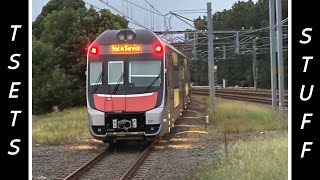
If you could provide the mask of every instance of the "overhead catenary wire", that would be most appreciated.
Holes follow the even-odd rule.
[[[126,2],[132,6],[138,7],[138,8],[142,9],[150,15],[148,15],[150,23],[149,27],[150,28],[146,27],[146,21],[143,25],[133,18],[133,16],[130,17],[117,9],[113,6],[108,3],[104,5],[108,6],[112,10],[122,15],[127,18],[129,22],[143,28],[151,30],[155,28],[154,27],[156,22],[155,15],[163,17],[164,23],[168,22],[169,26],[168,28],[165,24],[166,30],[171,29],[171,23],[170,19],[174,16],[185,23],[189,26],[196,30],[197,33],[205,34],[208,32],[198,30],[195,26],[195,20],[186,17],[179,14],[205,13],[205,9],[183,10],[173,10],[169,12],[169,13],[165,15],[155,8],[148,0],[144,0],[149,6],[143,7],[133,2],[126,0],[121,0]],[[256,34],[254,33],[266,32],[269,30],[269,26],[267,26],[257,29],[253,29],[242,31],[238,30],[240,38],[239,44],[241,49],[250,49],[248,45],[252,44],[251,39]],[[216,38],[214,39],[218,44],[220,43],[224,44],[226,52],[230,52],[232,54],[226,53],[229,55],[234,55],[234,52],[231,51],[234,50],[235,46],[234,38],[237,37],[235,33],[230,36],[231,32],[228,36],[222,35],[215,35]],[[206,37],[200,36],[193,40],[197,41],[195,45],[198,48],[203,48],[206,44]],[[256,48],[262,48],[268,46],[268,40],[266,37],[266,41],[262,41]],[[182,37],[177,38],[171,38],[172,41],[180,42],[187,41]],[[282,20],[283,23],[288,22],[288,17]],[[201,24],[197,24],[197,28],[201,26]],[[198,53],[200,51],[197,49],[194,51]],[[192,41],[186,43],[191,45]],[[86,3],[93,7],[90,3]],[[214,51],[222,51],[216,49]],[[131,8],[131,14],[133,11]],[[97,9],[101,9],[96,7],[95,7]],[[103,2],[102,0],[99,1]],[[170,15],[170,17],[167,16]],[[203,25],[205,27],[207,26]]]
[[[150,7],[150,9],[147,8],[127,0],[121,0],[127,2],[129,4],[139,8],[148,12],[153,13],[151,14],[150,15],[150,25],[151,29],[154,29],[155,25],[155,17],[154,15],[162,16],[164,19],[164,28],[167,29],[168,29],[166,21],[166,17],[159,11],[155,8],[154,7],[152,4],[145,0],[145,1]],[[132,17],[132,8],[131,10],[131,19]],[[151,8],[155,10],[156,11],[152,11]],[[147,17],[149,16],[144,16]],[[149,23],[148,20],[147,22]]]
[[[194,12],[179,12],[176,14],[203,14],[207,12],[200,11],[196,11]],[[176,13],[175,11],[174,13]],[[172,11],[171,10],[171,12],[172,12]]]
[[[174,15],[174,16],[182,21],[187,24],[191,27],[195,29],[197,28],[193,27],[195,26],[191,24],[182,18],[182,16],[180,16],[174,13],[171,14]]]
[[[121,11],[111,5],[107,2],[106,2],[103,0],[99,0],[100,2],[107,6],[111,9],[120,14],[128,19],[131,23],[143,28],[146,29],[150,30],[150,29],[141,24],[137,21],[127,15]]]
[[[102,8],[100,8],[88,2],[84,1],[84,3],[98,10],[102,10]]]
[[[130,1],[126,0],[121,0],[124,1],[132,5],[140,8],[146,11],[148,11],[154,14],[156,14],[160,16],[163,16],[161,13],[153,11],[149,9],[143,7]]]
[[[164,15],[158,10],[147,0],[145,0],[145,1],[148,5],[162,16],[165,17],[165,15]]]
[[[207,9],[196,9],[190,10],[191,9],[187,10],[173,10],[170,12],[186,12],[199,11],[203,11],[207,12]]]
[[[168,27],[168,22],[167,24],[168,19],[165,15],[155,8],[151,3],[146,0],[144,1],[150,6],[150,10],[148,7],[144,7],[140,5],[135,3],[128,0],[122,0],[122,2],[124,2],[129,3],[127,4],[131,6],[131,17],[133,20],[133,13],[132,6],[133,6],[137,7],[143,10],[148,13],[148,12],[151,13],[150,16],[150,18],[148,14],[144,14],[144,17],[148,19],[147,22],[144,18],[144,26],[151,27],[151,29],[154,29],[155,23],[155,15],[163,17],[164,23],[164,28],[167,30],[171,29],[170,24]],[[154,11],[152,10],[151,9],[151,8],[155,10]],[[150,19],[150,23],[149,21]],[[140,22],[139,24],[141,24]]]
[[[170,24],[168,28],[168,25],[167,21],[169,21],[169,19],[162,13],[157,9],[153,6],[155,5],[153,5],[147,0],[144,1],[153,9],[161,15],[164,19],[164,28],[167,30],[171,29]]]

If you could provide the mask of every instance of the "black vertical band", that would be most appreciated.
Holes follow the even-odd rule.
[[[319,72],[320,68],[319,43],[320,42],[319,35],[320,32],[319,21],[315,14],[318,10],[316,1],[292,1],[292,60],[292,111],[292,175],[293,179],[319,179],[320,177],[319,171],[316,165],[319,163],[319,156],[320,150],[319,146],[320,142],[320,105],[319,101],[320,97],[320,76]],[[303,85],[305,85],[303,97],[307,98],[310,91],[311,85],[314,85],[312,96],[308,101],[301,101],[300,96],[301,90]],[[312,28],[312,31],[307,31],[306,34],[311,35],[311,41],[307,44],[301,44],[299,40],[307,41],[308,38],[302,35],[302,31],[306,28]],[[303,72],[305,66],[306,60],[303,59],[303,56],[313,56],[313,59],[309,60],[306,72]],[[305,115],[307,120],[311,120],[311,123],[304,123],[304,129],[301,129],[302,122]],[[303,159],[301,157],[304,144],[306,149],[311,149],[311,151],[305,151]],[[312,117],[310,114],[304,115],[307,113],[313,113]],[[311,145],[308,143],[314,143]]]
[[[17,2],[13,1],[7,1],[3,7],[7,7],[8,10],[2,12],[3,21],[1,26],[5,33],[3,35],[3,41],[2,39],[4,49],[2,49],[3,57],[1,58],[2,64],[0,67],[2,76],[1,80],[2,84],[1,98],[2,110],[0,137],[1,146],[0,157],[1,174],[4,178],[13,179],[28,179],[28,166],[28,83],[28,63],[30,60],[28,57],[28,1],[21,1]],[[15,25],[22,25],[16,29],[14,41],[11,40],[14,33]],[[13,125],[14,116],[16,116],[15,122]],[[10,90],[11,94],[12,98],[10,98]]]

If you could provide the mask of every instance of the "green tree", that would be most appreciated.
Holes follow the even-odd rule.
[[[59,110],[69,107],[83,105],[85,104],[85,77],[84,73],[86,68],[86,54],[85,50],[97,36],[107,29],[122,29],[128,27],[128,21],[121,16],[113,14],[108,10],[102,10],[98,12],[92,8],[87,9],[83,1],[77,0],[52,0],[43,8],[42,12],[33,23],[32,29],[33,35],[33,109],[33,113],[44,113],[50,111],[53,106],[58,106]]]

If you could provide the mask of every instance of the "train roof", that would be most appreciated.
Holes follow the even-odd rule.
[[[170,43],[166,42],[164,42],[166,45],[167,46],[171,49],[173,50],[182,56],[187,59],[190,59],[188,57],[184,55],[184,54],[172,45]],[[162,39],[161,39],[162,41],[164,40]]]
[[[146,44],[151,44],[157,42],[157,41],[160,42],[179,54],[185,58],[188,59],[182,52],[177,49],[167,41],[166,40],[159,37],[153,32],[149,30],[145,29],[137,29],[133,30],[130,31],[133,31],[135,33],[138,38],[134,38],[134,39],[129,42],[135,44],[133,43],[141,44],[139,43]],[[95,43],[106,45],[111,44],[119,44],[119,39],[118,41],[117,34],[121,31],[126,29],[122,29],[120,30],[107,30],[98,36],[94,42]]]

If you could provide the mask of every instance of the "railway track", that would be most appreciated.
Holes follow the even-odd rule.
[[[245,101],[258,103],[267,104],[272,104],[272,95],[270,90],[260,90],[256,91],[250,90],[243,90],[225,89],[216,89],[216,96],[219,97],[229,99]],[[191,89],[191,93],[199,95],[208,96],[209,94],[209,89],[200,89],[196,88],[198,89]],[[284,100],[285,106],[288,106],[288,95],[286,91],[284,94]]]
[[[156,156],[149,156],[151,152],[152,152],[157,141],[155,141],[146,147],[144,151],[137,153],[135,150],[132,154],[133,158],[127,158],[127,162],[121,161],[114,161],[120,164],[127,164],[127,167],[122,166],[119,168],[115,167],[113,163],[107,160],[108,156],[111,160],[111,158],[116,159],[116,158],[112,156],[118,152],[114,152],[113,148],[108,148],[102,149],[100,153],[90,160],[84,164],[79,168],[64,178],[64,180],[85,179],[90,178],[94,178],[94,180],[97,175],[101,176],[98,179],[102,176],[100,171],[105,170],[109,168],[113,168],[113,170],[109,170],[114,173],[112,175],[115,177],[104,177],[101,179],[117,179],[122,180],[135,179],[139,179],[143,178],[147,171],[156,161]]]
[[[84,172],[88,170],[91,166],[98,162],[104,157],[107,155],[107,151],[109,151],[105,148],[103,148],[100,153],[99,153],[94,157],[90,160],[75,171],[71,173],[71,174],[64,178],[64,180],[67,180],[76,179],[82,176]]]
[[[157,142],[154,142],[149,145],[142,151],[134,151],[130,153],[131,159],[128,154],[124,155],[118,154],[118,156],[129,156],[127,157],[123,157],[120,159],[116,157],[117,153],[113,148],[105,148],[101,150],[102,151],[89,161],[84,164],[79,168],[64,178],[64,180],[79,179],[117,179],[121,180],[136,179],[143,179],[148,171],[157,161],[157,157],[156,153],[152,153]],[[271,104],[271,92],[266,90],[259,91],[243,90],[228,90],[216,89],[216,96],[228,99],[247,101],[266,104]],[[191,93],[205,96],[209,95],[209,89],[191,89]],[[287,107],[287,98],[288,96],[286,92],[285,97],[285,104]],[[110,177],[111,174],[105,173],[107,169],[111,172],[113,177]],[[109,160],[113,159],[114,164]]]
[[[144,151],[140,156],[130,167],[120,178],[120,180],[137,179],[143,178],[148,169],[156,162],[156,157],[152,156],[151,158],[147,159],[152,151],[154,147],[154,145],[158,142],[154,142],[144,150]],[[147,160],[149,161],[146,161]]]

